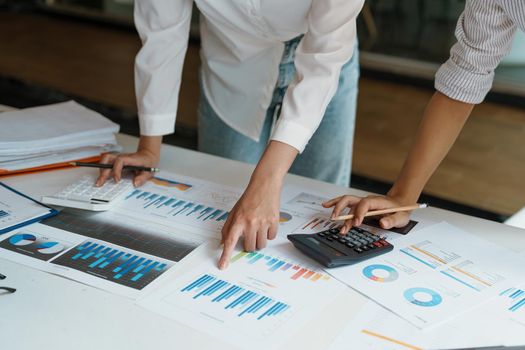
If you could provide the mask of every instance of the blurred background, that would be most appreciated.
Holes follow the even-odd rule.
[[[22,108],[73,99],[103,114],[121,125],[121,132],[139,135],[133,83],[133,60],[141,45],[133,25],[133,0],[0,0],[0,105]],[[464,0],[367,0],[359,19],[358,26],[361,54],[361,76],[351,186],[385,194],[400,169],[425,106],[433,91],[433,76],[439,65],[447,59],[450,47],[455,42],[454,31],[457,19],[464,6]],[[515,38],[512,51],[497,70],[494,86],[485,103],[477,107],[453,149],[427,186],[423,200],[437,206],[501,222],[525,205],[525,35],[520,32]],[[196,148],[196,107],[198,99],[199,37],[198,12],[195,8],[191,37],[184,68],[176,133],[165,138],[165,142],[188,148]]]

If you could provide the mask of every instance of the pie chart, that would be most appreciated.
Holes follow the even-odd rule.
[[[443,300],[441,296],[436,292],[430,289],[426,288],[417,287],[415,288],[411,288],[405,291],[404,294],[405,299],[411,303],[418,306],[429,307],[433,307],[439,305]]]
[[[9,238],[9,242],[13,245],[18,246],[23,246],[31,244],[35,242],[36,241],[36,237],[34,235],[26,233],[20,233],[22,234],[17,234]]]
[[[44,254],[56,254],[64,250],[64,246],[61,244],[57,242],[46,242],[39,244],[36,248],[39,253]]]
[[[281,211],[280,213],[280,217],[279,222],[281,223],[285,223],[291,220],[292,219],[292,215],[286,212]]]
[[[390,282],[394,281],[399,277],[399,273],[393,268],[389,266],[380,264],[375,264],[365,267],[362,272],[364,276],[369,279],[378,282]]]

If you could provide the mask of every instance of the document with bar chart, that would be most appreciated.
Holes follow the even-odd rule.
[[[132,191],[114,210],[123,214],[136,216],[167,226],[176,225],[191,232],[196,231],[210,235],[216,236],[224,224],[232,207],[240,196],[240,192],[235,189],[205,181],[180,175],[163,172],[158,176],[139,188]]]
[[[35,224],[15,231],[0,240],[0,257],[72,279],[88,285],[131,298],[136,298],[153,282],[202,244],[206,239],[195,235],[190,237],[178,236],[172,232],[167,232],[146,222],[137,222],[110,212],[97,213],[77,210],[67,210],[57,216],[47,220],[42,224]]]
[[[144,253],[135,251],[111,244],[103,241],[89,239],[80,243],[68,251],[54,259],[52,263],[68,269],[60,273],[65,276],[96,287],[132,297],[137,296],[135,292],[143,289],[175,264],[174,262]]]
[[[396,249],[392,252],[352,266],[329,270],[331,275],[420,328],[425,328],[453,318],[486,302],[495,297],[505,288],[509,288],[521,282],[524,276],[522,269],[525,264],[525,259],[517,254],[472,235],[446,223],[440,223],[418,231],[415,235],[407,236],[396,241]],[[515,307],[521,307],[518,302]]]
[[[139,300],[139,305],[153,311],[219,338],[224,341],[239,344],[249,344],[250,348],[272,347],[292,337],[328,303],[334,300],[346,287],[317,268],[310,266],[289,244],[274,248],[252,253],[238,252],[234,255],[227,270],[221,271],[216,269],[216,258],[207,259],[194,269],[186,272],[171,283]]]
[[[94,212],[72,209],[65,209],[57,216],[43,221],[42,224],[90,238],[103,241],[123,247],[172,261],[178,262],[206,240],[205,237],[194,234],[183,233],[176,229],[153,224],[138,217],[134,218],[110,211],[104,212]]]

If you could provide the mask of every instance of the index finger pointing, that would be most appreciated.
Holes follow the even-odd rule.
[[[224,240],[224,244],[223,251],[218,264],[219,269],[223,270],[227,268],[228,266],[234,249],[242,232],[240,227],[234,226],[227,235],[227,236]]]

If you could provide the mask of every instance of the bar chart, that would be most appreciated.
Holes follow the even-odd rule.
[[[125,199],[120,206],[123,210],[136,212],[139,215],[148,215],[156,220],[160,220],[165,224],[177,223],[187,225],[193,228],[206,229],[217,231],[224,223],[228,217],[229,211],[212,203],[208,203],[198,196],[180,195],[176,193],[169,187],[163,190],[157,187],[149,186],[149,187],[133,190]]]
[[[273,273],[277,273],[286,274],[292,280],[296,281],[300,279],[311,281],[311,282],[326,281],[330,279],[328,275],[309,269],[286,259],[276,257],[260,252],[247,252],[241,251],[231,259],[231,263],[245,264],[266,270]]]
[[[525,292],[523,289],[515,288],[510,288],[500,293],[500,297],[505,297],[510,305],[507,310],[511,312],[516,312],[521,309],[525,306]]]
[[[136,189],[124,199],[126,200],[132,200],[141,201],[144,209],[150,209],[164,211],[166,215],[175,217],[180,216],[190,217],[204,222],[208,220],[225,221],[228,215],[228,212],[223,210],[197,203],[190,200],[186,200],[141,190]]]
[[[334,228],[338,226],[338,223],[332,221],[328,218],[318,217],[311,219],[299,228],[300,229],[295,232],[308,233],[314,233]]]
[[[136,289],[141,290],[172,266],[170,262],[161,260],[115,246],[107,244],[106,242],[86,240],[52,261],[52,263],[70,268],[99,277],[112,282]]]
[[[203,331],[214,336],[221,334],[223,339],[235,339],[237,344],[244,342],[253,345],[255,341],[260,349],[264,343],[268,348],[277,348],[277,342],[289,335],[297,334],[299,328],[314,317],[328,303],[339,297],[346,287],[333,278],[324,278],[322,271],[307,267],[309,262],[287,244],[267,248],[261,253],[244,253],[234,252],[234,260],[226,270],[218,270],[216,258],[212,257],[202,261],[192,269],[184,270],[177,279],[170,279],[163,288],[154,291],[141,301],[139,305]],[[297,270],[292,268],[297,265]],[[301,275],[296,273],[301,270]]]
[[[180,293],[192,293],[193,299],[197,299],[201,298],[206,299],[211,303],[219,303],[223,305],[225,310],[235,313],[237,317],[251,317],[259,321],[268,317],[274,317],[286,312],[290,307],[288,304],[274,299],[261,293],[250,290],[212,275],[205,274],[181,289]]]

